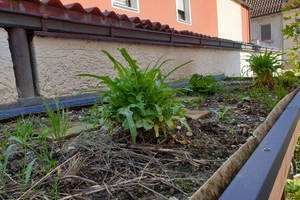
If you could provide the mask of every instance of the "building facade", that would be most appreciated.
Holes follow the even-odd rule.
[[[238,41],[250,42],[249,25],[249,7],[243,0],[161,0],[103,0],[99,1],[91,0],[82,0],[78,2],[85,8],[98,7],[102,11],[114,11],[119,14],[125,14],[129,17],[138,17],[142,20],[150,19],[153,22],[159,22],[162,24],[167,24],[171,27],[177,30],[186,30],[216,37]],[[61,0],[65,4],[69,4],[74,3],[74,0]]]
[[[292,6],[294,3],[294,1],[285,2],[284,0],[268,0],[264,1],[260,0],[247,0],[248,3],[253,6],[253,10],[251,10],[251,42],[257,45],[260,45],[266,47],[273,47],[281,49],[285,53],[286,53],[283,57],[287,62],[289,58],[287,57],[288,51],[285,49],[293,47],[293,38],[285,39],[282,33],[282,29],[293,21],[298,20],[293,18],[289,20],[285,21],[284,18],[292,15],[298,8],[293,8],[287,12],[282,12],[282,8],[284,8],[288,5]],[[293,66],[289,64],[285,68],[290,68]]]

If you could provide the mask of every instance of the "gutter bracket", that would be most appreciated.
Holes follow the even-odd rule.
[[[173,39],[174,35],[173,31],[170,36],[170,41],[173,45]]]
[[[43,15],[42,18],[42,30],[43,32],[47,32],[47,22],[48,16],[47,15]]]
[[[114,38],[114,34],[115,26],[113,25],[111,25],[110,36],[110,37]]]

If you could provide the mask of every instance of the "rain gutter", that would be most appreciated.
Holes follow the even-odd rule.
[[[156,31],[152,30],[117,26],[78,21],[62,18],[50,16],[45,16],[45,15],[0,8],[0,27],[9,28],[17,27],[26,29],[28,31],[34,31],[34,35],[46,36],[69,37],[76,37],[69,34],[77,34],[76,38],[80,37],[94,39],[108,40],[104,38],[114,38],[113,40],[121,42],[131,42],[151,44],[162,45],[181,46],[205,48],[205,47],[223,49],[251,49],[256,50],[262,47],[253,44],[217,38],[218,39],[203,37],[186,35],[167,32]]]

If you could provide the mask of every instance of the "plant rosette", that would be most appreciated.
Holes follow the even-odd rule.
[[[109,76],[100,76],[88,74],[79,74],[76,76],[87,76],[99,79],[102,81],[98,84],[104,84],[109,87],[110,91],[104,90],[88,90],[80,92],[100,92],[104,95],[95,101],[95,102],[92,114],[100,117],[95,122],[95,124],[99,123],[107,127],[113,123],[115,124],[111,129],[111,134],[114,127],[122,126],[126,130],[130,130],[133,142],[136,142],[136,138],[139,132],[153,129],[156,137],[159,137],[161,129],[166,136],[166,126],[169,130],[173,130],[176,126],[175,120],[179,121],[187,127],[190,132],[192,132],[186,121],[184,114],[186,110],[182,109],[182,103],[174,101],[174,93],[183,88],[172,89],[168,87],[178,81],[187,80],[185,79],[181,79],[165,85],[164,82],[173,72],[192,61],[187,62],[175,68],[166,75],[162,74],[161,67],[172,59],[165,60],[160,65],[159,63],[163,56],[157,61],[153,68],[149,70],[150,63],[145,70],[141,70],[137,65],[137,61],[132,59],[124,48],[123,49],[119,49],[122,55],[130,66],[124,66],[113,58],[108,52],[102,50],[109,58],[113,63],[115,68],[118,72],[119,77],[112,80]],[[102,99],[109,104],[97,108],[97,102]]]

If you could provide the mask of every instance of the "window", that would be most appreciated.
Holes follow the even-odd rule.
[[[177,10],[177,15],[178,21],[184,23],[191,24],[190,9],[190,0],[176,0]]]
[[[259,24],[259,39],[260,41],[269,43],[270,42],[274,42],[273,39],[274,41],[273,34],[273,23],[271,22],[267,22],[269,23],[263,23]]]
[[[271,40],[271,24],[266,24],[268,25],[262,25],[261,28],[261,41],[266,41]]]
[[[139,0],[112,0],[112,6],[117,8],[131,11],[135,12],[139,12],[138,1]]]

